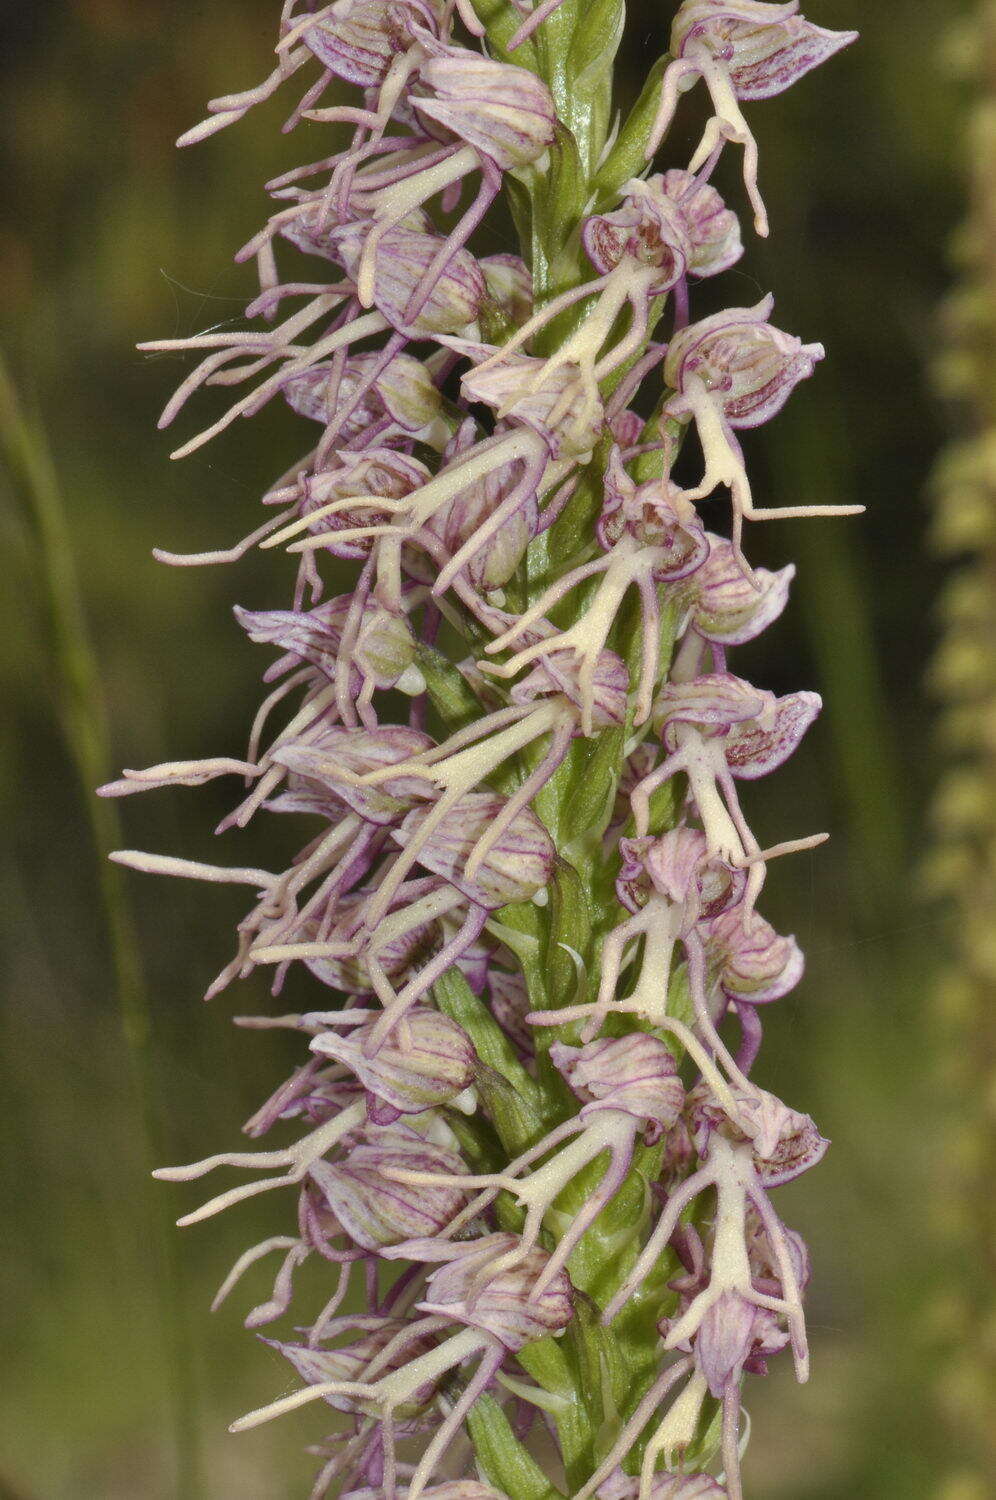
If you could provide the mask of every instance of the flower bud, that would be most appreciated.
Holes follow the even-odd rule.
[[[755,638],[781,615],[788,598],[789,587],[795,575],[793,564],[774,573],[764,568],[753,569],[753,580],[745,574],[742,564],[728,540],[706,533],[710,553],[687,586],[687,596],[691,601],[691,626],[702,638],[723,646],[739,645]]]
[[[486,1280],[488,1263],[515,1250],[519,1240],[512,1234],[491,1234],[473,1244],[464,1255],[433,1272],[427,1283],[425,1300],[418,1304],[420,1311],[443,1315],[485,1332],[514,1353],[534,1340],[563,1331],[573,1315],[573,1292],[566,1271],[558,1272],[535,1301],[529,1295],[550,1257],[537,1247],[528,1251],[513,1265],[497,1270],[492,1280]]]
[[[409,329],[418,334],[459,334],[476,321],[486,289],[484,279],[474,258],[464,249],[453,249],[421,309],[409,325],[405,316],[406,308],[445,242],[440,236],[397,226],[386,231],[377,241],[374,256],[373,300],[377,309],[395,329]],[[345,270],[353,279],[357,277],[367,238],[367,226],[358,223],[338,232],[336,240]]]
[[[370,385],[360,402],[338,435],[342,446],[359,437],[388,418],[405,434],[421,434],[432,426],[441,414],[441,397],[426,366],[409,355],[399,354],[394,357]],[[286,380],[282,388],[285,398],[293,409],[301,415],[324,424],[329,423],[340,406],[347,405],[358,388],[366,383],[374,366],[380,362],[382,355],[374,351],[353,356],[348,360],[337,386],[333,404],[330,378],[336,367],[320,363]]]
[[[788,993],[800,982],[804,968],[803,956],[794,938],[780,936],[756,910],[746,911],[741,904],[715,917],[709,930],[708,947],[710,959],[718,970],[720,986],[730,1000],[755,1004],[773,1002]]]
[[[434,1183],[416,1186],[396,1181],[384,1173],[396,1169],[449,1175],[456,1179],[466,1174],[466,1166],[457,1154],[401,1129],[374,1130],[367,1142],[355,1146],[342,1160],[334,1163],[321,1160],[313,1164],[308,1173],[340,1227],[355,1244],[372,1253],[414,1239],[435,1237],[467,1203],[467,1193],[455,1184]]]
[[[470,1039],[458,1024],[446,1016],[420,1006],[409,1011],[384,1044],[371,1056],[364,1051],[376,1023],[366,1023],[343,1035],[338,1031],[324,1032],[313,1039],[310,1050],[346,1064],[374,1097],[397,1114],[415,1114],[450,1102],[474,1081],[477,1057]]]
[[[545,828],[533,812],[524,808],[490,849],[470,880],[463,870],[475,845],[504,808],[506,799],[492,793],[471,793],[461,798],[420,847],[418,862],[462,891],[472,903],[491,911],[514,902],[528,900],[550,881],[557,852]],[[427,806],[413,809],[393,836],[403,848],[417,836],[432,808]]]
[[[387,1344],[405,1331],[407,1325],[399,1319],[378,1319],[381,1326],[365,1334],[353,1342],[338,1349],[311,1348],[287,1342],[265,1339],[261,1340],[283,1355],[307,1384],[314,1385],[336,1382],[360,1382],[364,1380],[366,1369]],[[327,1394],[322,1398],[340,1412],[361,1413],[379,1417],[382,1411],[376,1402],[351,1395]],[[431,1338],[415,1336],[395,1353],[385,1368],[384,1374],[399,1369],[434,1346]],[[395,1414],[403,1419],[417,1416],[425,1410],[435,1393],[436,1383],[430,1382],[417,1389],[407,1401],[397,1407]]]
[[[773,327],[767,320],[774,303],[769,296],[750,309],[729,309],[678,331],[671,341],[663,368],[664,381],[680,393],[689,377],[696,376],[714,395],[731,427],[748,428],[760,425],[777,414],[798,382],[810,376],[825,352],[821,344],[803,345],[800,340]]]
[[[503,171],[526,165],[539,158],[554,141],[556,112],[548,90],[540,78],[525,69],[492,60],[463,48],[426,39],[425,44],[431,55],[419,70],[419,78],[432,92],[432,98],[413,97],[411,102],[423,118],[439,124],[495,163]]]
[[[336,455],[338,461],[336,469],[322,471],[306,481],[301,508],[302,517],[327,505],[358,497],[367,502],[371,496],[382,496],[387,500],[403,499],[431,479],[431,473],[422,463],[408,455],[386,448],[375,448],[355,454],[346,451]],[[342,542],[336,540],[336,531],[349,531],[383,522],[390,513],[376,511],[366,503],[318,518],[309,527],[310,533],[329,537],[326,550],[334,556],[351,560],[366,560],[375,545],[376,537],[355,538]]]
[[[684,1103],[684,1088],[677,1074],[675,1059],[662,1041],[648,1034],[637,1032],[618,1039],[599,1039],[578,1049],[554,1042],[550,1050],[551,1059],[575,1094],[586,1103],[585,1115],[599,1105],[632,1115],[655,1126],[655,1138],[675,1124]]]
[[[379,86],[395,57],[410,48],[417,32],[428,30],[434,33],[438,28],[438,8],[424,0],[337,0],[334,4],[322,7],[321,15],[303,33],[303,42],[334,76],[365,89]]]
[[[432,748],[434,743],[427,734],[401,725],[384,725],[373,728],[334,726],[308,744],[289,743],[274,749],[272,759],[298,775],[325,788],[365,821],[386,826],[401,820],[409,809],[427,796],[427,785],[423,779],[403,775],[371,785],[355,785],[341,773],[361,776],[385,766],[402,762]]]
[[[439,923],[427,921],[407,929],[387,942],[379,941],[377,945],[377,962],[391,984],[403,983],[409,971],[422,965],[440,946]],[[310,958],[303,960],[309,971],[325,985],[352,996],[368,996],[377,993],[362,949],[357,953],[335,958]],[[338,926],[328,936],[334,939],[343,932],[353,934],[373,893],[368,891],[346,896],[339,901],[337,908]],[[306,926],[302,937],[305,942],[317,940],[318,922]]]

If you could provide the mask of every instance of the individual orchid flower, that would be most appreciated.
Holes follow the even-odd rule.
[[[427,1008],[410,1009],[402,1026],[395,1029],[395,1040],[386,1044],[379,1041],[377,1023],[362,1023],[344,1035],[337,1029],[317,1033],[311,1044],[311,1051],[344,1065],[366,1089],[368,1096],[368,1118],[378,1125],[391,1124],[401,1116],[419,1114],[455,1100],[474,1080],[476,1057],[471,1041],[459,1025],[447,1017]]]
[[[666,1331],[665,1348],[676,1349],[693,1339],[701,1377],[690,1385],[699,1409],[712,1383],[723,1402],[723,1454],[730,1500],[742,1500],[737,1436],[739,1423],[739,1374],[756,1344],[754,1312],[772,1313],[786,1321],[795,1359],[798,1379],[808,1378],[808,1356],[800,1285],[785,1230],[772,1209],[754,1163],[752,1147],[729,1139],[721,1130],[711,1134],[705,1162],[672,1196],[637,1262],[602,1316],[608,1324],[652,1267],[656,1256],[672,1237],[682,1211],[701,1192],[714,1187],[716,1196],[710,1278],[706,1286]],[[755,1289],[748,1244],[748,1210],[752,1206],[760,1215],[780,1272],[779,1295],[773,1296]],[[644,1473],[653,1472],[653,1462],[669,1440],[668,1415],[646,1449]]]
[[[379,1048],[375,1056],[367,1056],[366,1043],[374,1038],[376,1026],[361,1023],[358,1035],[348,1039],[321,1029],[311,1045],[319,1055],[349,1065],[365,1087],[366,1095],[335,1110],[293,1147],[283,1151],[221,1154],[184,1167],[158,1169],[156,1176],[169,1181],[189,1181],[225,1165],[257,1170],[280,1165],[287,1169],[284,1175],[251,1183],[222,1194],[180,1220],[181,1225],[199,1222],[257,1193],[310,1179],[324,1197],[340,1228],[364,1248],[373,1249],[372,1205],[377,1195],[369,1175],[379,1173],[385,1183],[395,1179],[385,1176],[405,1142],[396,1132],[392,1143],[394,1158],[384,1154],[383,1139],[371,1142],[362,1179],[356,1177],[365,1158],[357,1144],[349,1154],[350,1166],[339,1168],[325,1160],[334,1148],[367,1125],[379,1126],[404,1116],[422,1113],[440,1102],[452,1100],[466,1088],[473,1075],[472,1053],[460,1028],[446,1018],[427,1011],[407,1015],[403,1043]],[[463,1164],[451,1154],[445,1158],[447,1173],[455,1183]],[[344,1012],[333,1018],[349,1027],[356,1013]],[[461,1192],[454,1185],[447,1203],[456,1204]],[[416,1211],[410,1206],[405,1222],[415,1223]],[[366,1214],[367,1229],[359,1228],[361,1210]],[[398,1232],[397,1239],[418,1237]],[[425,1147],[419,1162],[426,1165]],[[421,1151],[417,1136],[411,1143]]]
[[[329,1324],[349,1293],[351,1268],[393,1245],[427,1239],[444,1228],[467,1201],[466,1191],[442,1181],[429,1189],[406,1189],[385,1173],[407,1165],[455,1177],[466,1173],[467,1167],[458,1154],[410,1128],[367,1126],[350,1138],[349,1149],[332,1161],[323,1158],[311,1164],[300,1190],[297,1237],[274,1236],[252,1247],[240,1256],[219,1289],[212,1306],[218,1308],[250,1267],[277,1250],[285,1252],[268,1297],[248,1312],[243,1324],[249,1329],[263,1327],[285,1314],[290,1306],[297,1269],[313,1254],[341,1268],[334,1290],[321,1309],[308,1338],[312,1348],[324,1339]]]
[[[526,1258],[538,1241],[546,1215],[552,1212],[559,1196],[584,1170],[607,1153],[608,1161],[600,1181],[574,1218],[536,1281],[530,1298],[539,1297],[562,1271],[576,1246],[628,1177],[641,1131],[651,1143],[671,1129],[683,1108],[684,1092],[672,1053],[655,1037],[638,1033],[616,1040],[601,1040],[578,1049],[555,1043],[550,1057],[584,1105],[577,1116],[554,1129],[499,1173],[455,1179],[463,1189],[480,1191],[446,1228],[452,1235],[490,1204],[504,1188],[528,1211],[518,1243],[493,1265],[511,1266]],[[441,1185],[436,1173],[403,1169],[394,1174],[398,1183],[427,1187]]]
[[[804,959],[793,937],[781,937],[761,915],[747,903],[741,903],[707,924],[703,930],[704,959],[710,982],[719,993],[718,1005],[709,999],[709,1011],[717,1021],[727,1006],[732,1006],[740,1022],[742,1038],[736,1064],[747,1074],[762,1043],[762,1025],[757,1007],[781,998],[797,985],[803,975]]]
[[[660,101],[645,151],[648,159],[656,153],[674,115],[678,99],[699,77],[706,83],[714,112],[688,167],[694,174],[713,159],[727,139],[744,148],[744,182],[754,211],[756,233],[766,237],[769,223],[757,183],[758,147],[740,108],[741,101],[761,100],[778,94],[858,37],[856,32],[833,32],[812,24],[799,14],[799,0],[774,5],[760,0],[684,0],[672,23],[669,51],[671,60],[665,70]]]
[[[821,344],[803,345],[797,337],[780,332],[768,321],[774,305],[770,295],[750,309],[731,309],[680,330],[671,342],[664,365],[664,379],[676,392],[665,404],[664,413],[680,420],[694,419],[705,462],[705,473],[699,485],[684,494],[692,502],[708,497],[720,484],[730,489],[733,512],[732,545],[740,559],[743,518],[758,520],[838,516],[861,513],[863,506],[804,506],[756,508],[735,429],[757,427],[777,414],[799,381],[809,377],[825,352]]]
[[[465,377],[467,396],[498,408],[511,419],[489,437],[452,453],[449,461],[435,477],[399,501],[370,499],[364,507],[376,512],[376,521],[340,532],[339,542],[362,542],[372,538],[385,541],[399,552],[409,544],[424,545],[427,524],[461,497],[497,482],[504,492],[499,504],[478,524],[434,579],[433,592],[441,595],[499,535],[505,525],[533,506],[539,494],[562,484],[582,455],[589,455],[597,440],[597,424],[579,420],[573,406],[578,384],[569,371],[536,392],[524,391],[514,370],[503,365],[477,377],[476,370]],[[362,509],[359,498],[349,498],[318,507],[306,522],[287,528],[270,539],[275,544],[301,530],[312,530],[325,518]],[[290,542],[290,552],[309,553],[322,548],[322,535],[315,534]],[[481,348],[457,340],[458,351]],[[393,526],[382,524],[385,513],[392,518]]]
[[[406,60],[414,44],[416,31],[436,30],[440,23],[440,7],[421,0],[405,0],[399,5],[382,0],[340,0],[294,19],[295,0],[287,0],[283,7],[277,66],[262,84],[244,92],[210,100],[208,118],[182,135],[177,145],[195,144],[242,118],[253,107],[271,97],[288,77],[316,58],[323,66],[318,83],[311,86],[291,117],[292,122],[319,97],[333,76],[365,89],[384,88],[391,81],[388,97],[396,99],[399,86],[407,75]]]
[[[511,1269],[492,1270],[507,1253],[512,1236],[496,1235],[460,1248],[430,1276],[418,1309],[426,1315],[389,1343],[366,1368],[363,1379],[324,1378],[314,1362],[301,1360],[302,1372],[309,1383],[305,1388],[233,1422],[231,1431],[243,1431],[314,1400],[338,1398],[358,1399],[379,1412],[393,1461],[393,1417],[427,1386],[433,1386],[452,1368],[478,1358],[475,1373],[440,1424],[414,1472],[408,1490],[409,1500],[418,1500],[466,1416],[508,1359],[531,1341],[565,1329],[574,1312],[570,1282],[561,1271],[537,1298],[530,1294],[547,1261],[544,1252],[534,1249]],[[388,1353],[395,1357],[427,1334],[453,1323],[464,1326],[442,1343],[385,1374],[378,1373],[388,1364]],[[472,1303],[467,1300],[469,1290],[485,1278]]]
[[[346,678],[336,697],[347,725],[355,724],[357,716],[368,730],[377,723],[370,706],[375,691],[403,687],[406,672],[417,692],[421,690],[421,678],[412,675],[416,652],[416,638],[405,612],[385,609],[378,599],[355,593],[328,601],[311,611],[251,611],[236,607],[236,617],[252,641],[282,647],[284,654],[266,673],[265,681],[273,681],[308,662],[334,684]]]
[[[582,733],[591,733],[595,673],[628,588],[637,588],[641,609],[641,664],[633,721],[638,726],[648,719],[659,674],[660,609],[657,584],[685,578],[700,566],[706,554],[705,536],[696,514],[675,488],[660,480],[637,486],[625,471],[618,448],[613,448],[605,475],[605,500],[597,535],[606,555],[570,571],[548,589],[484,650],[490,655],[503,651],[525,635],[574,588],[598,577],[598,587],[581,619],[566,630],[530,643],[501,665],[481,663],[482,668],[499,677],[511,677],[539,657],[571,650],[579,664],[579,680],[584,696]]]
[[[481,186],[474,201],[448,237],[433,268],[424,277],[405,315],[410,320],[420,312],[420,300],[428,296],[439,272],[468,239],[499,191],[503,173],[536,161],[554,141],[555,110],[546,84],[527,70],[484,57],[423,32],[417,40],[422,55],[416,72],[427,93],[412,95],[411,102],[421,122],[446,145],[430,164],[371,191],[368,206],[372,223],[357,278],[360,305],[372,306],[375,280],[374,260],[382,234],[441,192],[447,191],[473,171],[481,173]],[[307,110],[309,119],[325,121],[340,117],[341,110]]]
[[[209,332],[186,338],[145,342],[139,348],[156,353],[208,352],[179,388],[161,416],[160,427],[169,426],[197,386],[240,383],[276,364],[276,370],[233,405],[217,421],[172,453],[174,458],[185,457],[225,430],[236,418],[252,416],[277,394],[284,393],[294,406],[294,392],[326,371],[328,362],[370,336],[391,330],[393,318],[399,325],[383,356],[377,356],[334,428],[340,434],[362,398],[400,356],[407,342],[415,336],[472,331],[485,291],[483,279],[466,251],[454,250],[422,299],[417,311],[408,314],[409,305],[438,256],[433,237],[411,230],[386,226],[377,248],[380,307],[364,312],[351,279],[310,294],[304,308],[268,332]],[[336,236],[335,243],[343,265],[358,270],[357,254],[371,239],[358,228]],[[323,319],[326,323],[312,343],[301,342],[301,336]],[[247,308],[247,317],[271,304],[273,298]]]
[[[627,254],[643,263],[668,269],[664,279],[674,284],[685,273],[701,279],[725,272],[743,256],[738,218],[725,204],[717,191],[692,173],[673,169],[647,178],[634,178],[624,185],[622,205],[611,212],[589,216],[582,225],[582,241],[590,261],[603,276],[615,268]]]
[[[366,917],[369,928],[380,921],[400,884],[421,855],[421,850],[456,805],[497,771],[513,755],[549,735],[549,747],[539,764],[482,832],[468,852],[463,876],[473,881],[475,873],[560,765],[574,737],[582,732],[583,696],[577,673],[563,669],[554,661],[544,661],[511,690],[511,706],[494,712],[432,750],[397,767],[406,775],[422,779],[439,794],[382,883]],[[610,652],[603,652],[595,675],[592,729],[624,721],[628,676],[624,664]],[[362,786],[375,785],[391,776],[375,770],[358,779]]]
[[[599,406],[599,387],[614,371],[625,367],[646,341],[656,302],[689,276],[712,276],[734,264],[742,252],[737,222],[714,189],[683,172],[671,172],[645,180],[635,179],[626,185],[622,206],[610,213],[589,216],[582,227],[583,247],[600,277],[560,294],[524,321],[506,343],[476,368],[475,379],[493,365],[504,363],[552,322],[577,305],[595,298],[576,331],[523,381],[522,390],[532,392],[563,369],[578,367],[582,421]],[[625,307],[630,308],[630,326],[623,338],[609,342],[619,317]]]
[[[386,868],[375,888],[357,904],[347,923],[318,934],[289,932],[281,942],[264,933],[249,950],[249,962],[281,964],[301,959],[320,975],[328,961],[359,961],[385,1012],[374,1031],[372,1045],[380,1045],[442,976],[479,940],[491,910],[531,898],[549,882],[555,853],[545,828],[525,806],[508,815],[512,802],[489,794],[465,794],[448,805],[445,793],[435,803],[407,818],[395,834],[402,851]],[[462,917],[455,931],[399,991],[395,989],[387,960],[392,954],[399,969],[411,955],[397,949],[399,941],[456,912]],[[416,861],[439,877],[407,883],[404,879]]]
[[[793,841],[762,852],[743,819],[734,783],[735,779],[756,779],[778,768],[794,751],[823,706],[818,695],[804,691],[779,698],[728,673],[712,673],[684,682],[665,684],[656,703],[667,757],[633,792],[632,805],[638,834],[644,834],[648,826],[650,799],[655,789],[679,770],[688,775],[690,796],[702,824],[710,854],[742,868],[779,854],[813,846],[813,840]]]
[[[611,1016],[632,1016],[652,1028],[670,1033],[694,1062],[721,1107],[744,1134],[755,1135],[758,1093],[717,1033],[707,1005],[703,951],[697,926],[739,902],[747,877],[709,853],[705,839],[697,830],[678,828],[657,839],[623,840],[624,864],[616,887],[620,902],[634,914],[610,932],[603,943],[598,991],[595,1000],[553,1011],[534,1011],[526,1018],[534,1025],[555,1025],[559,1021],[584,1021],[581,1038],[589,1043]],[[680,943],[685,949],[696,1031],[672,1012],[671,979],[675,949]],[[637,980],[631,992],[623,997],[617,994],[628,948],[643,940]]]
[[[309,1183],[341,1230],[355,1246],[378,1255],[384,1248],[439,1234],[466,1203],[467,1193],[458,1183],[467,1166],[455,1152],[406,1130],[373,1131],[374,1138],[354,1145],[347,1156],[331,1163],[322,1158],[309,1169]],[[450,1184],[438,1183],[430,1189],[406,1190],[394,1174],[403,1167],[450,1177]]]

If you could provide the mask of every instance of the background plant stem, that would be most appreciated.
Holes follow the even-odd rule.
[[[191,1349],[186,1329],[176,1237],[166,1200],[148,1175],[161,1158],[161,1133],[149,998],[134,927],[120,871],[106,856],[123,842],[116,803],[95,797],[94,788],[107,777],[111,760],[98,666],[91,646],[76,573],[72,540],[56,471],[40,421],[23,407],[7,364],[0,355],[0,449],[25,505],[34,536],[40,599],[44,602],[55,680],[54,698],[69,754],[77,772],[97,863],[97,876],[122,1029],[130,1065],[146,1173],[142,1203],[146,1224],[134,1226],[140,1237],[147,1233],[154,1260],[154,1294],[158,1300],[173,1441],[176,1496],[196,1500],[202,1495],[197,1406]]]

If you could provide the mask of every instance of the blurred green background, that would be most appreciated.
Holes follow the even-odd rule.
[[[154,542],[183,551],[228,543],[255,525],[257,495],[301,446],[297,420],[275,409],[179,466],[154,422],[181,366],[135,353],[138,339],[193,332],[239,312],[253,281],[230,257],[264,217],[263,180],[314,153],[306,134],[281,138],[282,100],[192,153],[171,148],[210,95],[251,84],[266,70],[277,0],[34,0],[3,6],[5,219],[0,231],[0,307],[9,380],[0,400],[8,469],[0,484],[6,562],[0,633],[6,734],[0,749],[0,813],[8,835],[0,872],[5,998],[2,1011],[3,1395],[0,1405],[0,1496],[10,1500],[281,1499],[307,1494],[314,1412],[232,1439],[227,1421],[287,1387],[286,1367],[242,1332],[238,1315],[263,1277],[210,1319],[211,1294],[240,1249],[278,1227],[268,1199],[181,1234],[169,1226],[188,1199],[169,1187],[146,1191],[149,1161],[183,1161],[236,1143],[240,1124],[287,1069],[282,1040],[234,1031],[229,1014],[264,1006],[262,987],[242,986],[206,1009],[198,996],[229,955],[239,892],[105,875],[94,842],[120,837],[83,783],[165,758],[240,753],[266,661],[234,625],[231,604],[278,604],[288,592],[289,564],[270,553],[229,569],[166,571],[149,557]],[[820,1171],[781,1193],[782,1210],[814,1246],[814,1380],[798,1390],[785,1368],[754,1384],[748,1479],[757,1500],[915,1500],[933,1493],[945,1444],[934,1404],[936,1317],[945,1274],[934,1209],[944,1169],[931,995],[945,958],[946,918],[916,899],[914,871],[927,837],[923,809],[938,768],[922,681],[932,645],[938,572],[925,553],[926,480],[947,419],[930,389],[951,231],[962,214],[961,144],[967,85],[948,64],[959,8],[946,0],[813,0],[814,20],[863,30],[863,41],[783,98],[753,109],[774,233],[722,282],[724,300],[749,304],[773,288],[781,326],[826,343],[831,357],[773,425],[747,440],[763,501],[862,501],[864,521],[755,527],[749,539],[755,561],[800,564],[793,605],[767,638],[738,655],[736,669],[773,688],[818,687],[829,708],[792,765],[746,794],[762,843],[829,827],[830,848],[774,867],[764,910],[808,950],[806,983],[770,1015],[760,1078],[815,1115],[835,1147]],[[126,845],[265,866],[281,833],[261,824],[213,849],[210,829],[225,809],[223,787],[130,800],[120,808]],[[628,85],[665,44],[670,5],[634,8],[625,52]],[[96,648],[97,681],[78,645],[81,622]],[[105,897],[126,900],[109,931]],[[137,1049],[123,1041],[122,992]]]

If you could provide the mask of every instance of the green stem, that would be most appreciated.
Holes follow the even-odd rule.
[[[638,170],[652,110],[643,98],[601,173],[610,116],[614,57],[624,16],[618,0],[568,0],[511,59],[501,46],[510,34],[509,6],[489,1],[482,13],[495,53],[534,70],[548,83],[561,120],[546,172],[526,171],[511,189],[512,207],[531,265],[536,306],[592,277],[578,236],[581,219],[597,192],[605,205],[612,202],[623,179]],[[522,1351],[518,1362],[551,1398],[566,1480],[571,1494],[593,1474],[619,1424],[632,1412],[658,1372],[657,1320],[667,1303],[666,1282],[675,1271],[669,1252],[612,1330],[602,1329],[592,1297],[605,1305],[638,1256],[650,1199],[647,1185],[659,1176],[661,1151],[638,1148],[634,1170],[571,1254],[570,1269],[581,1303],[563,1341],[543,1340]],[[602,941],[619,916],[602,850],[602,834],[611,809],[631,726],[576,740],[560,769],[534,804],[553,835],[560,856],[545,906],[507,909],[500,918],[513,939],[521,931],[529,961],[523,965],[534,1009],[570,1006],[589,991]],[[562,517],[532,544],[516,588],[517,598],[532,600],[592,543],[610,442],[601,442]],[[540,1100],[523,1100],[507,1061],[491,1048],[486,1059],[504,1075],[497,1088],[490,1078],[492,1117],[504,1142],[540,1137],[550,1121],[563,1120],[576,1105],[547,1057],[555,1038],[577,1042],[573,1027],[548,1028],[535,1033]],[[478,1412],[470,1427],[481,1468],[510,1493],[538,1500],[539,1478],[522,1468],[522,1457],[498,1409]],[[544,1227],[554,1240],[576,1216],[607,1168],[603,1154],[559,1194]],[[582,324],[594,303],[583,301],[544,328],[532,341],[533,354],[552,354],[567,335]],[[632,665],[641,622],[638,608],[625,608],[610,642]],[[443,1008],[459,1007],[462,1024],[481,1025],[470,1013],[466,986],[450,984]],[[663,609],[661,671],[667,672],[677,621],[673,609]],[[542,745],[520,757],[528,763],[543,753]]]

